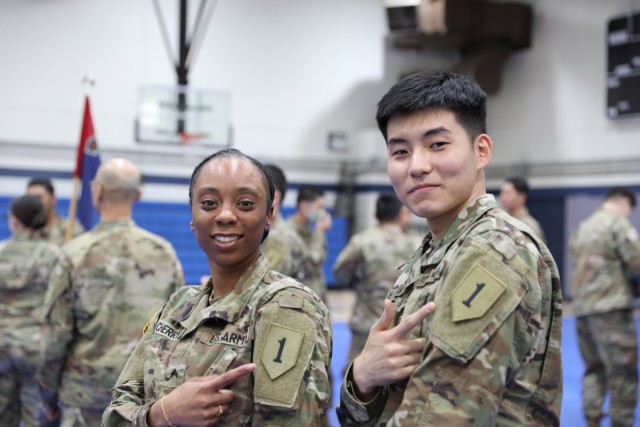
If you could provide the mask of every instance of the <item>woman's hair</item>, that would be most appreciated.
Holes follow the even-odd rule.
[[[39,197],[26,195],[13,200],[10,205],[10,211],[12,215],[16,217],[21,224],[27,228],[33,230],[38,230],[42,228],[46,225],[47,220],[43,204]]]
[[[213,159],[220,158],[230,158],[234,157],[245,158],[255,165],[259,172],[261,173],[263,182],[267,191],[267,203],[266,207],[267,211],[272,207],[275,191],[272,177],[268,168],[263,164],[254,158],[245,154],[237,149],[227,148],[218,151],[210,155],[201,161],[195,168],[190,179],[189,190],[189,205],[192,205],[193,192],[195,184],[203,166]],[[265,230],[262,240],[266,239],[269,231]]]

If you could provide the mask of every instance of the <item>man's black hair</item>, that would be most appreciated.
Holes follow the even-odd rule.
[[[386,141],[388,122],[392,117],[406,115],[420,111],[449,111],[453,113],[458,123],[465,129],[472,141],[479,135],[486,132],[486,95],[479,85],[469,77],[449,72],[436,72],[428,71],[409,75],[394,85],[383,97],[378,104],[376,119],[379,128]]]
[[[281,193],[281,198],[284,199],[286,192],[288,188],[288,183],[286,178],[282,169],[277,166],[273,164],[266,164],[265,166],[269,171],[271,175],[275,189]]]
[[[529,188],[527,180],[523,177],[517,176],[513,176],[515,177],[509,177],[505,179],[505,182],[508,182],[512,184],[517,193],[521,194],[525,194],[527,197],[529,193]]]
[[[628,199],[632,209],[636,206],[637,202],[635,193],[630,189],[626,187],[613,187],[606,193],[605,200],[617,198],[624,198]]]
[[[304,185],[299,189],[297,197],[297,205],[304,201],[309,202],[313,202],[319,198],[324,196],[324,190],[316,186],[310,185]]]
[[[395,195],[390,193],[384,193],[378,196],[376,203],[376,210],[375,215],[377,220],[381,222],[387,222],[394,221],[397,217],[403,205]]]
[[[34,186],[41,186],[45,188],[47,192],[51,194],[51,195],[55,195],[55,191],[51,181],[50,178],[46,177],[34,177],[32,178],[31,178],[27,185],[27,188]]]

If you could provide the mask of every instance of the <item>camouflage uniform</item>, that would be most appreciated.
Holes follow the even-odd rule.
[[[211,282],[201,286],[189,286],[174,295],[151,324],[122,373],[114,390],[112,403],[104,414],[104,426],[126,425],[146,426],[150,406],[179,385],[195,377],[221,374],[236,367],[252,362],[256,363],[256,371],[251,375],[240,378],[230,386],[235,396],[218,424],[237,426],[317,426],[330,404],[328,376],[332,347],[332,333],[328,310],[319,298],[298,282],[269,269],[269,263],[262,255],[243,275],[232,293],[215,299]]]
[[[26,233],[14,233],[11,238],[0,243],[0,407],[0,425],[4,427],[18,426],[21,420],[24,427],[36,426],[41,403],[34,375],[40,360],[40,347],[44,297],[48,286],[50,273],[63,252],[58,246],[45,242]]]
[[[561,335],[561,290],[557,268],[547,247],[498,207],[492,195],[483,195],[464,207],[439,241],[433,241],[428,233],[423,245],[406,265],[389,297],[394,302],[397,322],[431,301],[436,302],[436,311],[409,334],[409,338],[425,337],[427,341],[420,364],[410,378],[381,388],[370,402],[362,403],[355,397],[351,368],[343,381],[338,412],[342,425],[374,426],[458,426],[523,425],[548,426],[559,425],[562,392]]]
[[[302,272],[295,276],[299,280],[305,284],[321,297],[322,301],[326,301],[327,286],[323,270],[323,263],[327,255],[327,244],[325,234],[319,231],[310,229],[308,226],[301,225],[291,217],[288,221],[288,223],[301,239],[304,247],[303,267]]]
[[[414,252],[417,246],[413,236],[406,234],[397,224],[385,224],[365,230],[353,236],[339,255],[333,267],[334,278],[338,285],[355,287],[356,293],[356,300],[349,325],[351,330],[352,336],[348,359],[350,361],[362,351],[371,327],[384,311],[384,301],[387,294],[399,276],[398,266],[408,259]]]
[[[60,246],[66,242],[66,235],[69,219],[56,215],[57,219],[52,226],[47,226],[39,231],[38,235],[45,240]],[[85,232],[84,228],[80,222],[76,219],[74,222],[72,237],[76,237]]]
[[[603,416],[602,408],[606,391],[611,392],[609,412],[614,426],[633,426],[638,390],[638,358],[636,326],[633,315],[634,302],[631,287],[627,281],[626,274],[640,274],[640,245],[638,234],[626,217],[617,215],[605,209],[599,209],[583,222],[572,237],[571,242],[574,299],[573,304],[576,317],[579,345],[586,366],[582,386],[583,409],[586,417],[595,424]]]
[[[39,368],[36,376],[41,386],[41,394],[47,402],[54,403],[58,397],[62,406],[62,425],[100,425],[101,415],[109,403],[111,395],[109,390],[115,383],[118,376],[141,336],[142,327],[152,314],[166,302],[171,294],[183,284],[182,269],[173,249],[167,241],[136,226],[133,220],[102,221],[91,231],[72,240],[62,248],[66,255],[54,270],[45,302],[45,336],[43,342],[43,363]]]
[[[262,252],[269,261],[273,270],[277,271],[286,276],[292,277],[302,281],[303,272],[304,250],[303,244],[296,232],[280,217],[273,219],[267,239],[262,243]]]
[[[531,215],[526,207],[524,207],[521,214],[516,216],[512,215],[515,218],[519,220],[531,228],[531,229],[536,235],[539,238],[544,242],[546,242],[546,240],[544,232],[538,221]]]

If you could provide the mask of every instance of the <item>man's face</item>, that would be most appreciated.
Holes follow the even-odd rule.
[[[483,133],[472,142],[464,128],[457,122],[453,113],[446,111],[421,111],[405,115],[392,117],[387,126],[388,172],[392,184],[398,197],[414,214],[427,220],[431,226],[433,222],[446,227],[455,217],[461,208],[471,200],[485,193],[482,170],[491,157],[491,140]]]
[[[325,200],[324,196],[321,196],[312,201],[306,201],[301,203],[302,212],[305,218],[310,222],[314,223],[318,220],[322,213],[325,207]]]
[[[517,192],[513,184],[505,181],[501,186],[499,198],[501,206],[508,212],[512,212],[517,209],[524,206],[524,195]]]
[[[32,185],[27,188],[26,195],[39,197],[43,204],[45,213],[48,217],[55,208],[56,200],[55,196],[48,192],[44,186],[38,185]]]

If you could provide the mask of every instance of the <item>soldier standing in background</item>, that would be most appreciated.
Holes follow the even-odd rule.
[[[526,206],[529,193],[529,187],[525,178],[521,177],[510,177],[505,179],[501,186],[499,198],[501,206],[510,215],[526,224],[541,240],[545,241],[545,235],[539,223],[529,212]]]
[[[272,177],[275,189],[273,205],[274,209],[272,222],[268,238],[262,244],[262,252],[269,261],[272,269],[285,275],[302,281],[304,274],[304,248],[303,243],[298,235],[281,216],[281,207],[287,190],[288,184],[285,176],[282,170],[275,165],[271,164],[265,165]]]
[[[370,329],[383,311],[385,297],[400,275],[398,267],[412,255],[417,248],[415,239],[404,231],[410,219],[411,211],[404,207],[394,194],[382,194],[377,198],[375,216],[378,221],[377,225],[352,236],[348,243],[339,255],[333,267],[333,272],[337,285],[355,288],[356,298],[349,326],[351,331],[351,342],[347,361],[350,362],[362,351]]]
[[[46,226],[39,231],[39,235],[46,240],[57,245],[61,245],[65,243],[66,233],[70,219],[64,218],[57,213],[55,208],[57,199],[56,200],[55,191],[50,179],[43,177],[35,177],[28,182],[26,194],[39,197],[44,205],[47,221]],[[79,221],[74,221],[73,230],[73,237],[76,237],[85,231],[82,225]]]
[[[382,316],[371,329],[363,351],[353,361],[344,378],[338,415],[343,426],[403,425],[408,426],[495,426],[512,425],[559,426],[562,392],[562,372],[561,349],[562,301],[559,273],[549,250],[531,231],[499,208],[493,196],[486,193],[484,171],[492,156],[493,142],[486,133],[486,94],[468,77],[446,72],[423,72],[408,76],[394,85],[378,104],[376,119],[387,145],[389,178],[399,199],[416,215],[426,219],[430,230],[416,254],[404,266],[400,277],[388,296]]]
[[[582,387],[583,410],[589,426],[598,426],[604,416],[603,409],[605,394],[610,393],[609,412],[612,426],[633,426],[638,394],[638,345],[635,319],[633,290],[628,280],[630,276],[640,274],[640,244],[637,231],[628,220],[631,211],[636,205],[636,197],[629,188],[615,187],[608,192],[600,208],[579,225],[570,242],[573,273],[574,310],[577,320],[577,330],[579,346],[585,365]]]
[[[332,227],[332,216],[325,208],[325,198],[323,189],[313,186],[303,186],[298,191],[296,211],[288,220],[289,224],[302,240],[305,252],[303,274],[296,277],[314,291],[326,302],[327,286],[322,266],[327,254],[326,232]]]
[[[170,243],[158,236],[138,227],[132,219],[133,204],[140,198],[141,175],[137,167],[128,160],[116,158],[102,164],[92,184],[92,201],[100,216],[100,222],[90,231],[67,243],[63,249],[65,255],[53,273],[45,302],[45,333],[42,345],[43,359],[36,376],[39,383],[47,415],[52,419],[58,415],[58,403],[60,404],[62,425],[85,426],[100,426],[102,414],[111,399],[110,390],[142,334],[142,328],[155,311],[165,303],[173,292],[184,284],[182,268]]]
[[[43,204],[37,196],[23,196],[12,201],[8,218],[9,228],[12,233],[11,238],[0,243],[0,425],[4,427],[17,427],[21,421],[23,427],[43,426],[47,423],[38,422],[42,404],[34,377],[40,359],[40,343],[43,337],[42,330],[43,303],[51,272],[62,254],[62,250],[56,245],[44,241],[34,235],[47,223]]]

